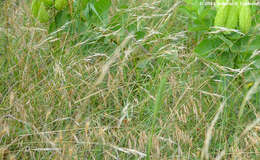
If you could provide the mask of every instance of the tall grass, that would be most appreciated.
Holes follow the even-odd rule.
[[[2,2],[4,14],[0,14],[0,41],[6,44],[1,43],[0,66],[0,159],[131,159],[222,159],[259,159],[259,105],[257,104],[259,92],[251,92],[260,82],[243,80],[243,74],[250,72],[250,65],[235,69],[225,67],[197,58],[193,52],[196,42],[196,34],[187,31],[190,24],[187,18],[179,12],[178,8],[183,5],[182,1],[160,0],[150,0],[134,1],[122,0],[114,1],[110,13],[110,24],[97,26],[89,25],[81,33],[71,34],[70,29],[70,23],[53,33],[48,33],[48,25],[40,23],[31,17],[29,0],[9,0]],[[238,84],[237,78],[242,79]],[[254,85],[248,87],[249,82]],[[166,77],[163,73],[168,73]]]
[[[150,155],[152,147],[152,141],[154,134],[155,130],[155,126],[158,118],[158,113],[160,109],[163,105],[163,102],[162,102],[165,89],[167,80],[167,75],[163,75],[165,76],[163,77],[158,88],[158,90],[155,101],[153,111],[153,116],[151,129],[149,137],[149,139],[147,147],[147,154],[146,159],[150,159]]]

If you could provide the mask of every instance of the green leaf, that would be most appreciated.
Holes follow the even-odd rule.
[[[231,34],[229,36],[230,39],[233,40],[238,40],[242,38],[242,35],[236,32],[231,32]]]
[[[62,26],[69,21],[70,21],[71,18],[70,17],[69,11],[67,10],[63,10],[59,12],[58,13],[55,17],[55,20],[56,28],[58,28]]]
[[[80,15],[82,19],[87,21],[88,23],[95,24],[99,24],[101,22],[104,24],[102,25],[107,25],[109,20],[109,9],[111,5],[111,0],[98,0],[88,1],[90,0],[83,2],[86,3],[87,1],[86,7],[81,10]]]
[[[207,57],[209,54],[215,50],[219,49],[219,48],[223,43],[220,39],[216,38],[209,38],[205,39],[199,43],[196,47],[194,51],[195,51],[196,54],[203,57]]]
[[[222,40],[223,42],[229,46],[230,49],[233,45],[233,42],[228,39],[223,35],[219,35],[218,38]]]
[[[54,0],[42,0],[46,6],[50,7],[51,6],[54,4]]]
[[[251,38],[249,37],[248,36],[242,39],[241,40],[241,52],[252,52],[256,50],[259,50],[260,48],[260,44],[259,46],[260,42],[260,35],[257,35],[253,40],[249,39]]]
[[[259,35],[252,41],[251,42],[249,45],[249,49],[250,51],[259,50],[260,48],[260,35]]]
[[[101,14],[105,12],[107,10],[108,10],[111,5],[111,0],[96,0],[95,4],[94,2],[94,7],[99,14]]]
[[[231,52],[223,52],[218,54],[216,55],[218,56],[215,56],[214,62],[219,64],[220,65],[228,67],[233,67],[231,68],[235,67],[234,65],[235,61],[234,61],[236,57],[236,54]],[[241,63],[240,61],[239,64],[235,64],[238,65],[242,64]],[[243,56],[239,59],[241,59],[245,56]]]
[[[108,22],[109,9],[111,5],[111,0],[96,0],[93,6],[91,4],[91,8],[92,10],[95,14],[100,20],[103,24],[107,24]]]
[[[95,7],[91,2],[90,7],[91,9],[99,19],[101,22],[102,20],[102,19],[98,11],[97,11]]]
[[[54,32],[57,28],[56,29],[56,25],[55,21],[51,23],[50,23],[48,32],[50,33]]]

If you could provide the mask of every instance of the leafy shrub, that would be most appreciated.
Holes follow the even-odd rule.
[[[80,27],[83,27],[85,23],[90,23],[96,25],[100,24],[104,24],[106,23],[106,19],[108,19],[108,13],[107,15],[110,5],[111,7],[111,0],[73,0],[75,1],[69,0],[33,0],[31,7],[32,13],[32,15],[42,23],[47,23],[49,26],[49,32],[51,32],[59,28],[68,22],[72,21],[76,23],[76,25],[74,25],[74,29],[76,32],[80,30]]]
[[[236,69],[241,69],[247,66],[251,66],[237,79],[243,80],[242,84],[254,82],[260,75],[260,56],[259,52],[260,48],[260,37],[259,30],[256,25],[259,24],[259,7],[246,5],[249,2],[248,0],[215,0],[219,4],[229,2],[229,5],[204,6],[199,4],[204,0],[197,0],[193,1],[189,0],[185,0],[186,4],[181,8],[181,12],[185,14],[189,19],[191,23],[188,24],[188,30],[192,32],[196,31],[195,35],[197,43],[194,48],[194,51],[197,56],[207,62],[217,64],[221,66]]]

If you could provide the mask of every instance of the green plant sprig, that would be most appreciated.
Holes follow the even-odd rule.
[[[111,0],[33,0],[31,6],[31,8],[32,16],[37,19],[40,23],[44,23],[49,24],[50,28],[49,30],[50,32],[60,27],[65,24],[65,23],[73,20],[77,23],[76,27],[80,25],[77,24],[80,24],[87,22],[92,23],[92,24],[102,22],[101,24],[104,24],[103,20],[108,18],[108,14],[106,14],[109,9],[111,5]]]

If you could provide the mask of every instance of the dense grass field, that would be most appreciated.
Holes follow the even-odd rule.
[[[144,159],[162,160],[175,159],[260,159],[260,93],[259,89],[260,79],[247,80],[244,76],[250,72],[250,64],[237,68],[226,67],[206,60],[194,54],[194,49],[200,40],[197,34],[188,30],[191,23],[187,17],[178,10],[184,3],[180,0],[113,0],[109,12],[109,19],[107,25],[87,25],[77,33],[63,27],[51,34],[48,30],[48,24],[39,22],[31,16],[31,0],[7,0],[0,2],[1,7],[0,22],[0,159],[60,159],[64,160],[81,159],[111,160]]]

